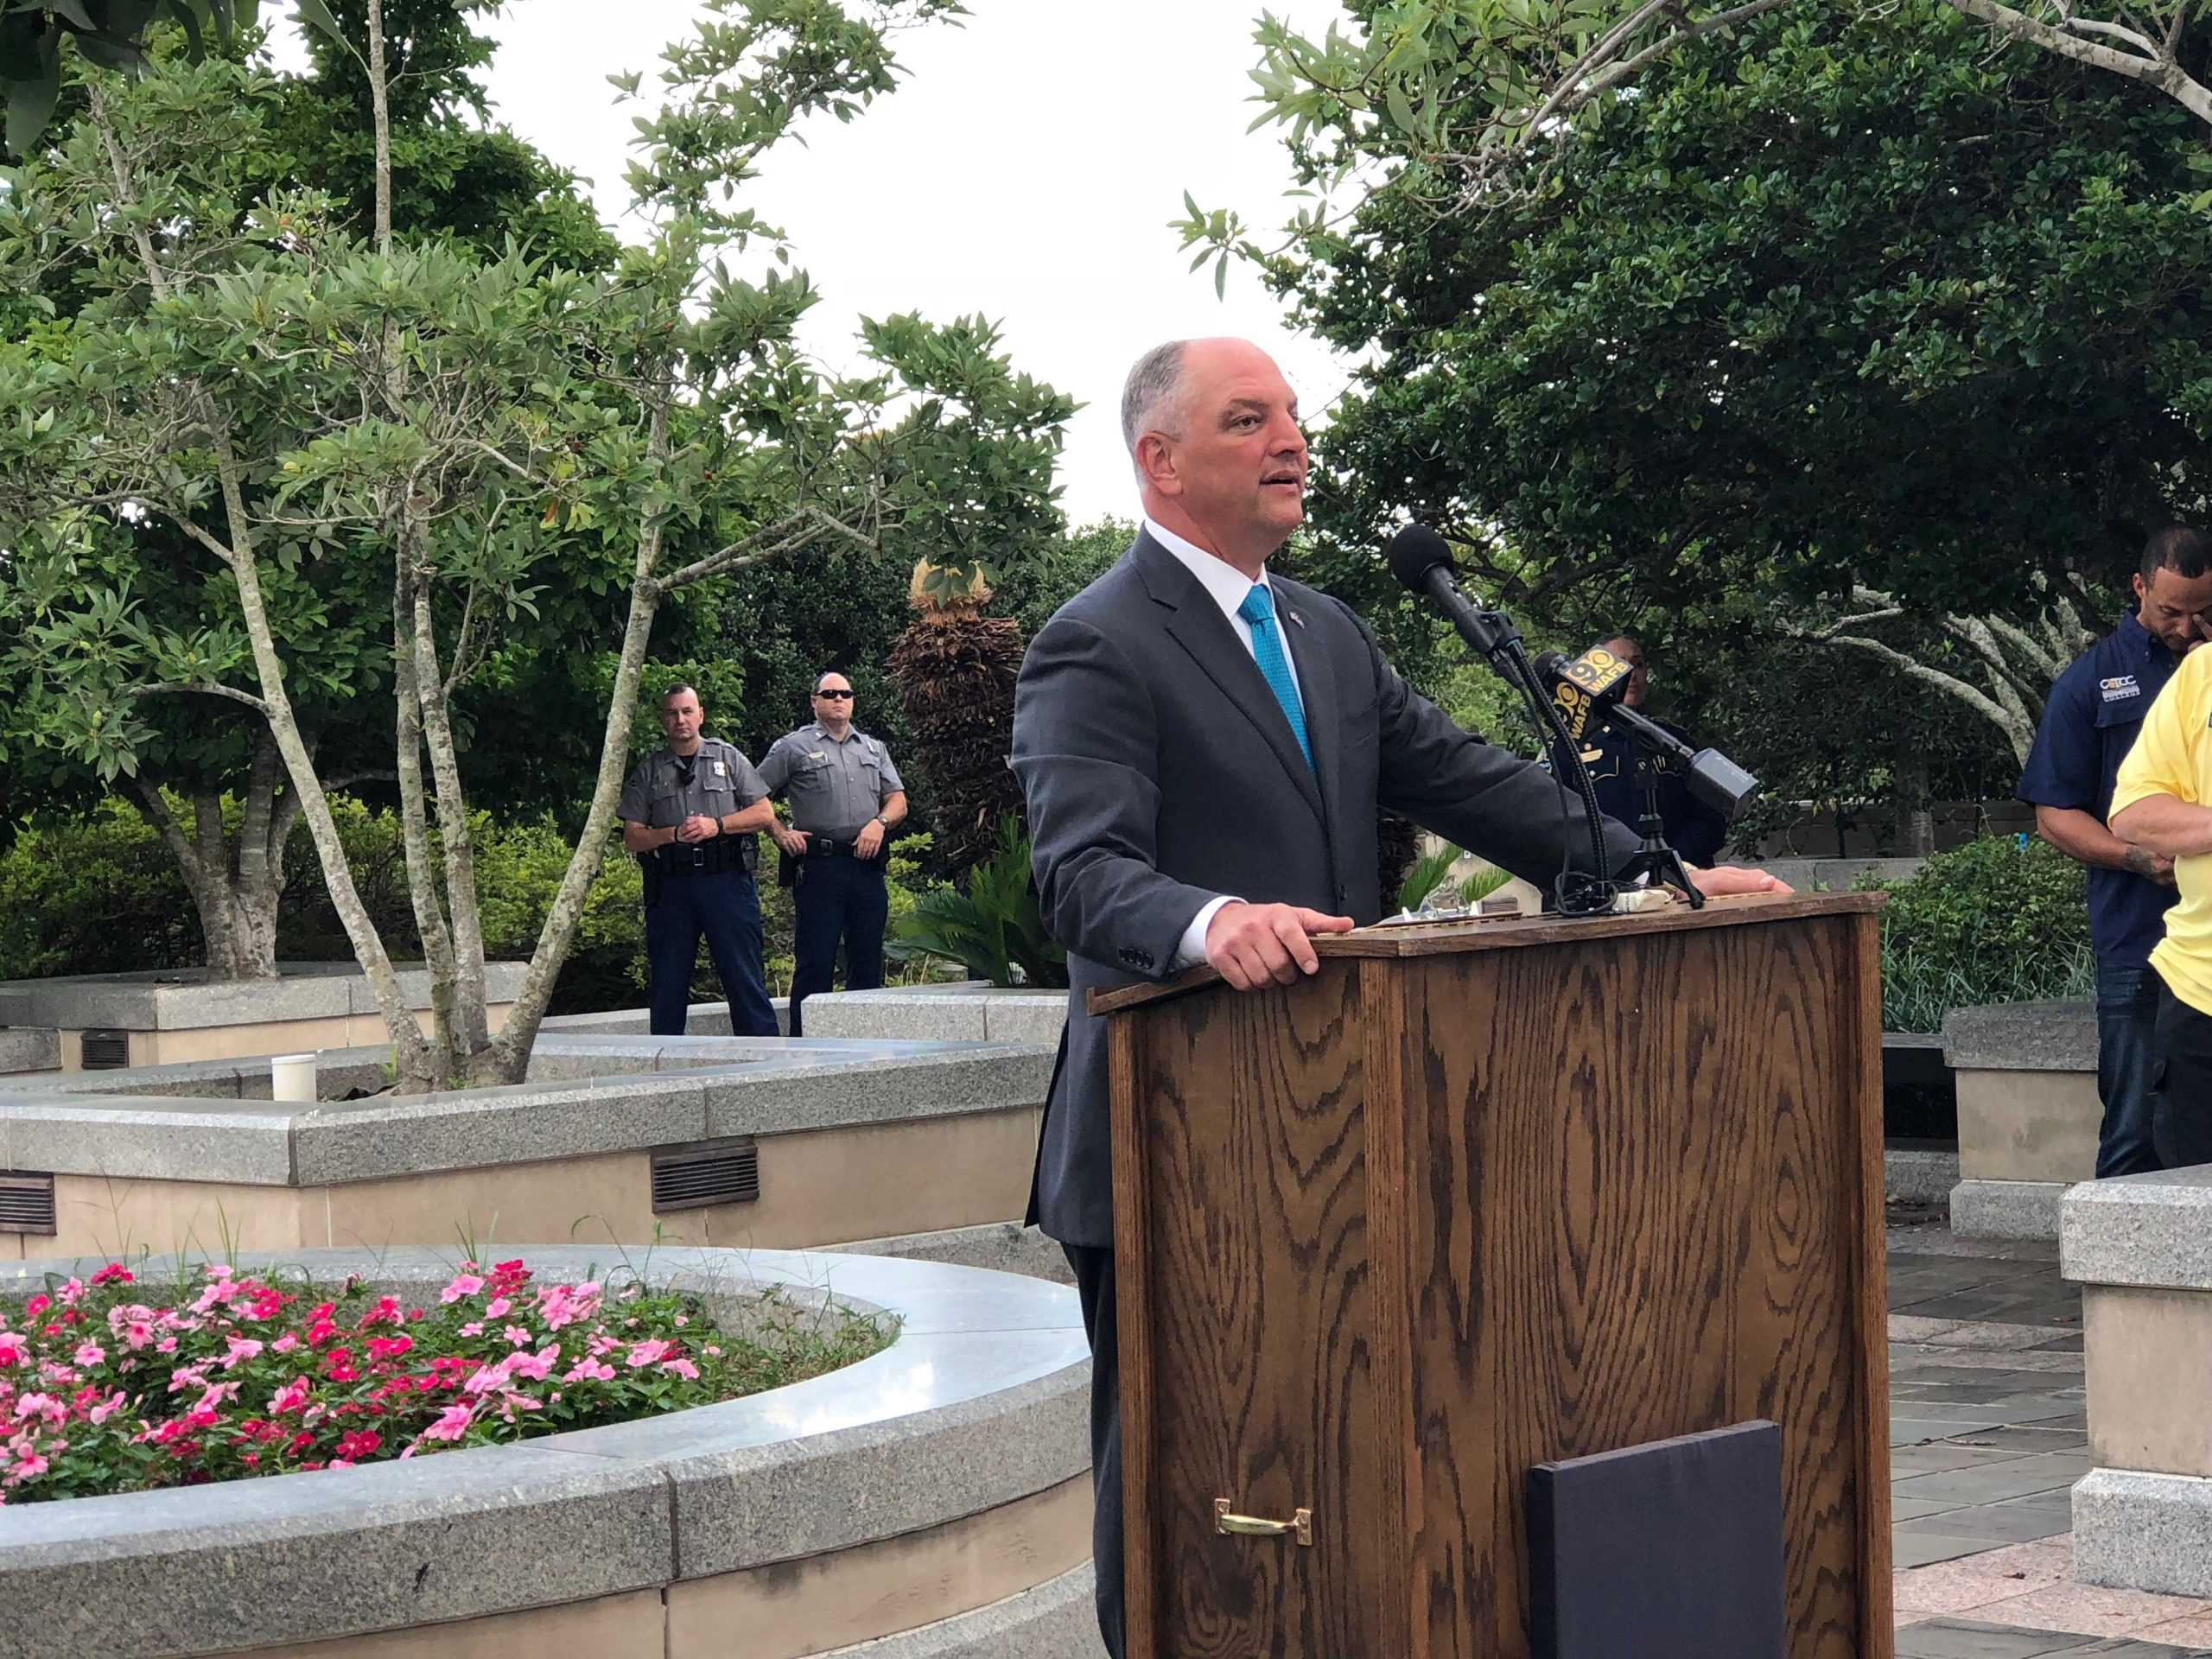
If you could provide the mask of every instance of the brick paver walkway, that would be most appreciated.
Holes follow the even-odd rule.
[[[2046,1654],[2158,1659],[2212,1655],[2212,1603],[2081,1585],[2073,1580],[2069,1488],[2088,1468],[2078,1293],[2058,1277],[2055,1244],[1986,1244],[1953,1239],[1939,1224],[1893,1224],[1890,1243],[1893,1537],[1898,1659],[2039,1659]]]

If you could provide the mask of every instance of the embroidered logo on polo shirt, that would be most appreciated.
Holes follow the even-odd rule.
[[[2124,675],[2102,679],[2099,682],[2102,700],[2108,702],[2138,697],[2142,694],[2134,675]]]

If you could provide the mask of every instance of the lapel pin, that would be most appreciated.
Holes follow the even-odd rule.
[[[1293,623],[1302,627],[1304,625],[1302,616],[1294,610],[1291,610],[1287,613]]]

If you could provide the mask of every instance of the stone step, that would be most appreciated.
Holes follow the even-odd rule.
[[[55,1028],[28,1026],[0,1026],[0,1075],[58,1071],[60,1065],[59,1033]]]

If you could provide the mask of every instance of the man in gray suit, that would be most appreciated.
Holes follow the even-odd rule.
[[[1240,991],[1318,971],[1310,938],[1379,918],[1376,810],[1383,805],[1548,888],[1565,864],[1588,864],[1588,830],[1541,769],[1466,735],[1391,670],[1365,625],[1342,602],[1264,569],[1301,520],[1309,461],[1292,391],[1271,359],[1247,341],[1171,342],[1140,359],[1125,385],[1121,415],[1144,505],[1144,529],[1116,566],[1062,607],[1031,644],[1017,687],[1012,762],[1024,788],[1046,922],[1068,953],[1071,988],[1067,1027],[1041,1135],[1030,1219],[1063,1244],[1077,1279],[1093,1351],[1094,1543],[1102,1634],[1116,1659],[1122,1654],[1122,1500],[1106,1042],[1084,995],[1209,962]],[[1780,884],[1753,871],[1719,869],[1694,874],[1707,893],[1775,890]],[[1609,822],[1608,842],[1616,865],[1637,850],[1636,836]]]

